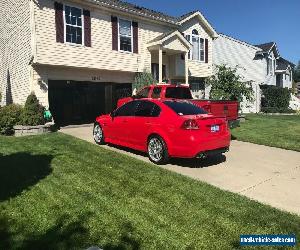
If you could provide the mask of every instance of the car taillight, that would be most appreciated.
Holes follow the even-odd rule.
[[[192,119],[191,119],[184,121],[184,122],[182,126],[183,129],[190,130],[195,130],[199,129],[199,127],[197,121]]]

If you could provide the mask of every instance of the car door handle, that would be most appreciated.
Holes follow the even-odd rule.
[[[129,122],[126,120],[121,121],[124,123],[125,123]]]

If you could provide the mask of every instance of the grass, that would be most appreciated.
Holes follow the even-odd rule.
[[[226,192],[214,187],[120,154],[103,149],[95,145],[58,133],[46,135],[22,138],[0,137],[0,249],[84,249],[96,245],[104,249],[239,249],[239,234],[293,233],[300,239],[300,217],[270,207],[232,193]]]
[[[232,135],[239,140],[248,142],[291,150],[300,151],[300,116],[273,115],[275,116],[268,115],[248,114],[246,117],[246,122],[241,123],[241,126],[232,130]]]

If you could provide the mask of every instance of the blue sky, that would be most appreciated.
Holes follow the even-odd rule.
[[[281,56],[296,64],[300,59],[300,0],[210,0],[126,0],[129,2],[166,13],[174,16],[178,16],[194,10],[200,10],[217,32],[223,33],[252,44],[258,44],[273,41],[277,43]]]

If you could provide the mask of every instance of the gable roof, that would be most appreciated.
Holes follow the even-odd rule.
[[[153,10],[140,6],[123,1],[117,0],[85,0],[87,1],[95,3],[102,6],[112,8],[118,10],[127,12],[133,14],[142,16],[156,20],[157,20],[173,24],[177,24],[177,20],[178,18],[168,15],[164,13]]]
[[[181,25],[186,22],[195,17],[198,18],[199,21],[202,22],[207,29],[211,34],[212,37],[214,38],[218,37],[218,33],[215,30],[203,15],[200,11],[194,11],[189,13],[188,13],[178,18],[178,24]]]
[[[276,57],[279,57],[280,56],[279,52],[277,48],[277,46],[275,42],[269,42],[267,43],[255,45],[253,45],[261,49],[263,53],[270,53],[273,48],[276,55]]]
[[[253,45],[259,48],[263,50],[261,51],[268,52],[272,49],[273,45],[274,47],[275,42],[269,42],[267,43],[255,45]]]
[[[149,46],[154,46],[160,44],[162,44],[169,39],[175,36],[180,40],[181,40],[184,45],[188,50],[191,49],[192,45],[178,30],[174,30],[160,35],[148,43]]]
[[[163,22],[177,26],[180,26],[181,24],[194,17],[197,16],[203,23],[206,27],[213,37],[218,37],[217,33],[214,29],[205,18],[200,11],[196,10],[185,14],[179,17],[172,16],[161,12],[150,9],[120,0],[85,0],[85,1],[116,10],[126,12],[130,14],[136,15],[150,19]]]
[[[283,58],[280,57],[277,61],[277,65],[276,70],[279,71],[284,71],[288,69],[288,67],[289,67],[293,68],[295,65],[287,60]]]

